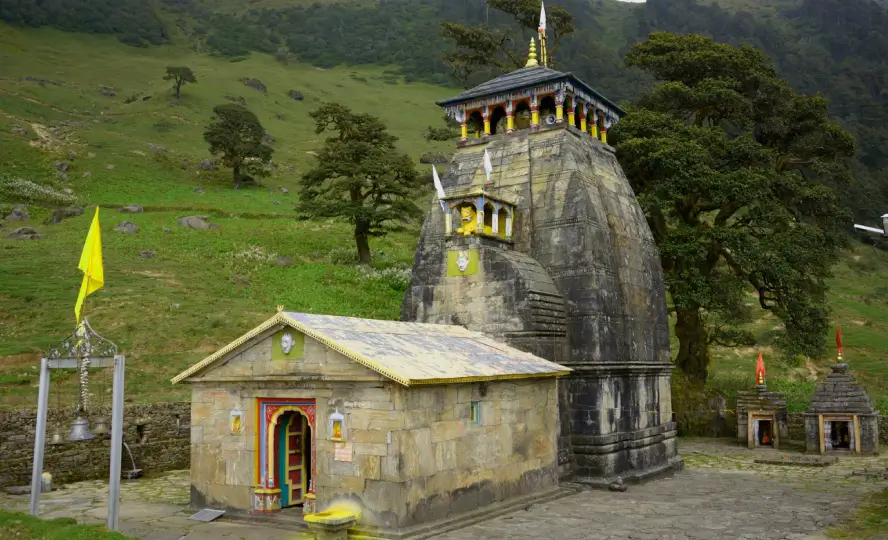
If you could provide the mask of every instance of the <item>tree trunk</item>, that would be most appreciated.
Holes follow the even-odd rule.
[[[182,84],[183,84],[181,80],[177,80],[175,89],[176,91],[176,99],[179,100],[180,98],[180,91]]]
[[[707,379],[710,360],[708,346],[708,334],[699,308],[680,309],[676,308],[677,319],[675,325],[675,330],[679,343],[679,347],[676,364],[683,373],[689,378],[690,382],[702,385]]]
[[[233,178],[235,190],[240,188],[240,179],[241,181],[240,169],[239,165],[234,165],[233,168]]]
[[[371,253],[369,245],[369,237],[368,233],[369,228],[368,224],[359,222],[355,224],[355,230],[354,234],[358,256],[358,262],[361,264],[371,264]]]

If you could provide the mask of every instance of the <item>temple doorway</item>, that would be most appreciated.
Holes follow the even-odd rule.
[[[831,447],[832,449],[841,450],[851,450],[851,429],[850,422],[846,421],[829,421],[830,427],[829,432]]]
[[[275,437],[275,442],[277,459],[275,468],[279,481],[281,508],[303,505],[311,480],[311,427],[308,418],[299,411],[290,411],[285,413],[278,422]]]
[[[773,426],[771,420],[757,420],[758,425],[756,446],[773,446]]]

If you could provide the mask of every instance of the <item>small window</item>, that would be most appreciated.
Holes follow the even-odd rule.
[[[480,425],[480,402],[471,402],[471,423],[475,425]]]

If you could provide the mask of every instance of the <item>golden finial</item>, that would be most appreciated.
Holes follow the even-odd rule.
[[[283,312],[284,310],[284,305],[277,305],[277,312]]]
[[[525,67],[535,67],[539,65],[537,58],[536,48],[535,41],[533,37],[531,37],[530,42],[530,46],[528,59]]]

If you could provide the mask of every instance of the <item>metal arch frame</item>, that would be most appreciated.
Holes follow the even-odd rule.
[[[111,444],[109,488],[109,502],[107,522],[107,529],[114,531],[119,530],[119,512],[123,437],[122,428],[123,420],[125,356],[118,354],[117,346],[94,331],[85,319],[70,337],[64,340],[41,359],[36,430],[35,437],[30,499],[30,514],[37,517],[39,513],[39,500],[41,492],[41,480],[44,458],[50,377],[50,370],[78,368],[84,363],[89,367],[113,367],[114,371],[112,399]]]

